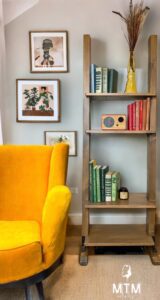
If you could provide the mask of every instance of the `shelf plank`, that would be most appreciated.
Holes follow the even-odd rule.
[[[96,208],[94,209],[100,208],[105,209],[103,208],[110,209],[137,209],[156,208],[156,206],[155,201],[151,201],[147,200],[147,198],[146,193],[131,193],[128,200],[118,200],[115,202],[106,202],[96,203],[88,202],[85,204],[85,208]]]
[[[152,97],[150,98],[155,97],[156,97],[156,94],[154,93],[129,93],[131,94],[127,93],[85,93],[86,98],[87,97],[92,97],[90,98],[95,97],[102,98],[104,100],[105,97],[108,100],[107,98],[117,98],[116,101],[119,97],[119,100],[123,100],[123,99],[125,100],[133,98],[139,99],[137,98],[142,98],[143,101],[143,98]]]
[[[136,135],[152,134],[154,134],[157,132],[153,130],[136,130],[138,131],[132,130],[109,130],[93,129],[89,129],[85,131],[87,132],[85,133],[92,134],[121,134]]]
[[[86,236],[85,242],[85,246],[153,246],[154,244],[153,238],[146,233],[146,225],[134,225],[126,224],[124,225],[90,225],[89,234],[87,238]]]

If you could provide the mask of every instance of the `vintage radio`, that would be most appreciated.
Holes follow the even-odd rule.
[[[126,130],[127,128],[127,120],[126,115],[122,114],[103,114],[101,117],[101,126],[102,130]]]

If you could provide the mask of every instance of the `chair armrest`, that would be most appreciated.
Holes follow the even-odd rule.
[[[46,252],[48,247],[52,247],[53,248],[56,243],[56,240],[60,237],[63,232],[63,236],[66,225],[65,219],[66,220],[69,207],[71,199],[71,193],[68,187],[67,186],[59,185],[61,186],[56,186],[51,189],[47,194],[42,214],[42,233],[41,231],[42,237],[43,251]]]

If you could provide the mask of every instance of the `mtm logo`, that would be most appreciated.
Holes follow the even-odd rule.
[[[131,299],[135,298],[133,296],[141,294],[141,284],[139,283],[131,282],[132,272],[131,266],[126,264],[122,267],[121,275],[123,280],[122,281],[122,282],[117,283],[113,283],[112,288],[112,293],[124,299]]]

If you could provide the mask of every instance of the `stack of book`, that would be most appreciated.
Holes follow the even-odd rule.
[[[138,100],[133,103],[128,105],[127,110],[128,108],[128,130],[149,130],[150,128],[150,108],[151,102],[150,104],[150,99],[149,97],[146,99],[142,100]]]
[[[100,67],[94,64],[91,64],[90,69],[90,92],[93,93],[115,93],[117,92],[118,76],[118,72],[114,69],[110,69],[106,67]]]
[[[89,182],[90,198],[90,202],[96,203],[103,202],[107,202],[114,201],[118,200],[118,191],[120,187],[120,173],[115,171],[111,171],[109,170],[109,166],[105,165],[104,166],[96,164],[96,160],[91,160],[89,163]]]

